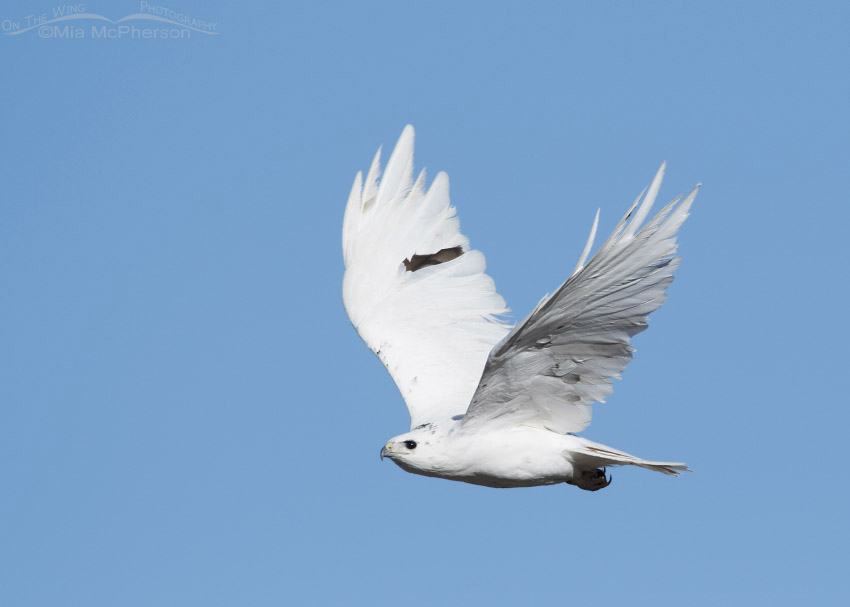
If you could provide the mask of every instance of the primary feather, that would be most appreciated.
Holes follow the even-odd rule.
[[[485,257],[480,251],[470,249],[450,202],[448,175],[440,172],[426,192],[424,171],[412,182],[414,130],[406,126],[381,178],[379,150],[364,184],[357,174],[346,210],[343,229],[343,245],[346,270],[343,285],[343,300],[351,321],[367,345],[378,355],[392,376],[410,411],[411,428],[437,419],[462,415],[467,409],[490,350],[510,329],[499,316],[507,312],[503,298],[497,293],[492,279],[485,272]]]
[[[535,425],[558,432],[578,432],[590,425],[593,402],[602,402],[613,390],[612,379],[618,377],[632,358],[631,338],[646,328],[649,314],[661,306],[666,298],[665,292],[680,261],[674,254],[676,249],[675,235],[684,220],[697,192],[698,186],[681,202],[674,200],[637,233],[638,226],[648,214],[657,194],[665,168],[663,164],[640,204],[638,199],[605,243],[587,265],[579,269],[552,295],[544,298],[532,313],[491,351],[479,385],[464,421],[465,426],[493,419]]]

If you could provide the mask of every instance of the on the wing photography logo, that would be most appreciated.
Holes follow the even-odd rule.
[[[188,39],[195,35],[218,35],[217,23],[187,15],[183,11],[159,4],[142,0],[137,12],[115,19],[89,11],[86,3],[64,4],[55,6],[50,10],[17,17],[1,18],[0,31],[6,36],[33,35],[45,39]]]

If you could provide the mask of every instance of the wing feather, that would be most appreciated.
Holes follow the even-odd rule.
[[[486,261],[481,251],[471,250],[449,198],[449,181],[446,173],[439,173],[426,192],[424,171],[413,181],[414,130],[409,124],[404,130],[381,178],[379,150],[364,182],[359,172],[355,180],[345,213],[343,229],[343,248],[346,271],[343,283],[343,298],[347,313],[361,337],[385,364],[406,402],[411,418],[411,427],[464,413],[476,388],[490,349],[506,335],[510,327],[499,317],[508,311],[491,278],[485,273]]]
[[[463,422],[463,427],[498,419],[542,427],[561,432],[579,432],[590,424],[593,403],[603,401],[613,390],[612,379],[619,377],[632,357],[631,337],[647,328],[649,314],[660,307],[666,299],[666,290],[680,261],[676,255],[676,233],[686,218],[699,187],[694,188],[683,200],[675,199],[644,226],[640,228],[657,196],[665,168],[663,164],[649,187],[635,202],[590,262],[584,266],[588,245],[572,276],[551,296],[544,297],[532,313],[500,342],[489,355],[482,377]],[[595,221],[589,243],[597,225]]]

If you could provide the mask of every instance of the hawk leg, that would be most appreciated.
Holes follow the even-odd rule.
[[[567,481],[568,484],[574,485],[584,490],[591,491],[596,491],[610,485],[612,481],[612,477],[606,478],[606,468],[599,468],[597,469],[580,471],[576,477],[571,481]]]

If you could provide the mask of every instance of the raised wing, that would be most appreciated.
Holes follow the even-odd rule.
[[[380,149],[363,184],[361,173],[357,173],[344,216],[343,247],[346,270],[343,282],[343,299],[349,318],[366,344],[375,352],[389,370],[408,407],[412,427],[465,413],[480,378],[489,352],[511,329],[498,318],[506,312],[504,299],[496,292],[493,280],[485,272],[485,258],[481,252],[469,249],[468,239],[461,233],[454,207],[450,205],[448,176],[440,172],[426,193],[424,171],[412,182],[414,130],[409,124],[404,130],[390,158],[380,183]]]
[[[499,419],[508,422],[542,427],[559,432],[579,432],[591,422],[592,403],[601,401],[613,391],[612,379],[619,376],[633,356],[630,338],[647,327],[648,315],[662,305],[666,298],[665,292],[681,259],[676,256],[676,233],[687,216],[699,185],[679,204],[680,197],[673,201],[638,232],[658,193],[665,169],[662,165],[640,204],[640,195],[605,243],[587,265],[583,265],[592,244],[596,228],[595,222],[583,255],[571,277],[551,296],[544,297],[530,316],[517,326],[490,354],[480,382],[463,422],[463,427]]]

